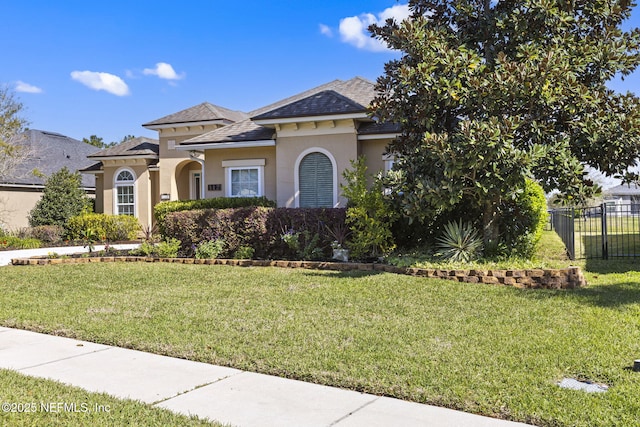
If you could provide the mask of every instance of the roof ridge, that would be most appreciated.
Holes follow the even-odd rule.
[[[324,90],[330,86],[337,85],[345,82],[339,79],[334,79],[334,80],[304,91],[297,94],[292,95],[288,97],[248,112],[249,117],[253,117],[292,103],[308,97],[316,93],[318,93]]]

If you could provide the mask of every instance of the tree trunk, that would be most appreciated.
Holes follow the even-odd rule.
[[[498,222],[499,216],[497,211],[498,201],[494,200],[488,200],[484,202],[483,217],[483,242],[485,249],[498,241],[500,232]]]

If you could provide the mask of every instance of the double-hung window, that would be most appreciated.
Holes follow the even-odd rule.
[[[132,171],[126,169],[121,171],[116,175],[115,182],[116,197],[115,204],[115,213],[118,215],[135,215],[135,177]]]
[[[222,162],[225,169],[226,193],[228,197],[258,197],[264,195],[264,169],[265,159],[247,159],[245,160],[231,160]]]

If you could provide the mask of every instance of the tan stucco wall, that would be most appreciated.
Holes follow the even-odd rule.
[[[367,172],[369,175],[368,180],[368,184],[371,185],[374,176],[380,171],[384,171],[384,162],[383,157],[386,147],[391,140],[389,139],[382,140],[365,140],[359,141],[359,145],[358,156],[365,156],[366,160],[365,163],[367,167]]]
[[[223,161],[254,159],[265,159],[264,172],[264,186],[265,196],[271,200],[276,200],[276,147],[258,147],[254,148],[241,148],[229,149],[207,150],[205,153],[205,184],[222,184],[222,191],[205,191],[205,198],[219,197],[223,197],[227,195],[227,191],[225,179],[225,170],[222,166]]]
[[[152,202],[157,196],[152,193],[154,186],[151,182],[151,179],[155,173],[149,172],[145,159],[130,159],[126,161],[105,161],[103,179],[104,191],[103,212],[107,214],[115,214],[115,209],[114,200],[115,196],[114,191],[114,177],[124,168],[128,169],[133,171],[136,177],[135,186],[135,215],[142,226],[146,226],[152,223]]]
[[[42,196],[42,191],[29,191],[14,189],[0,188],[0,227],[6,230],[15,230],[29,226],[28,221],[28,217],[30,212],[35,206]]]
[[[338,133],[327,135],[308,135],[295,136],[292,131],[287,137],[278,137],[276,146],[277,176],[277,202],[279,207],[295,207],[295,172],[296,164],[306,150],[320,148],[330,152],[337,166],[337,182],[338,206],[345,206],[346,201],[341,195],[340,184],[344,184],[342,173],[345,169],[350,167],[350,160],[355,159],[358,153],[358,146],[355,132],[345,127],[345,133]]]
[[[169,194],[172,200],[185,199],[182,196],[183,187],[179,190],[176,175],[176,169],[186,160],[190,159],[189,152],[169,149],[169,141],[174,141],[177,146],[183,141],[216,129],[221,125],[201,125],[188,127],[184,126],[180,127],[172,128],[159,129],[159,155],[160,159],[159,164],[159,194]],[[187,186],[187,194],[189,194]]]

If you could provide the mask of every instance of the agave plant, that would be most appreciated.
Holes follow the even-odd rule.
[[[437,239],[438,247],[441,251],[441,255],[446,259],[455,262],[468,262],[476,258],[479,253],[482,249],[482,240],[477,231],[471,223],[463,223],[461,219],[459,222],[450,222],[445,225],[443,235]]]

